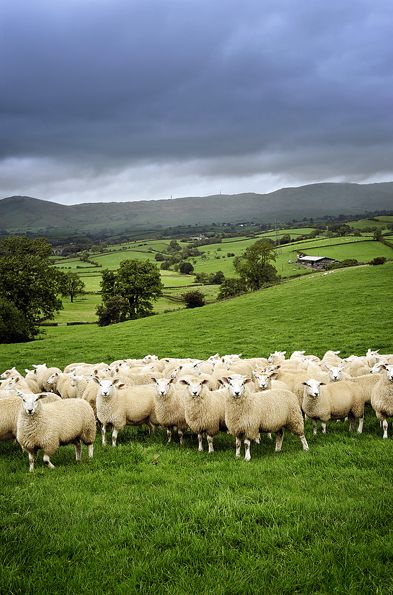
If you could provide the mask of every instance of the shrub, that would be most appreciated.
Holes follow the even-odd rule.
[[[203,293],[198,290],[193,290],[183,294],[183,296],[182,297],[186,305],[186,308],[191,308],[200,307],[205,305],[205,297]]]
[[[193,265],[190,262],[184,261],[180,263],[179,268],[179,272],[183,274],[189,274],[193,273],[194,269]]]
[[[376,257],[370,261],[369,262],[370,265],[381,265],[385,263],[387,259],[385,258],[387,257],[379,256],[381,257]]]
[[[237,296],[247,292],[247,287],[243,280],[235,278],[229,278],[224,281],[221,285],[219,293],[217,297],[218,300],[221,300]]]

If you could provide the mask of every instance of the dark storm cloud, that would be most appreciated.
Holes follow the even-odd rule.
[[[392,171],[393,96],[392,51],[393,9],[390,0],[316,1],[304,0],[239,1],[176,0],[37,0],[33,2],[4,0],[0,13],[0,50],[2,90],[0,97],[1,155],[7,176],[6,188],[12,188],[12,177],[20,177],[27,160],[37,160],[37,168],[46,166],[43,182],[52,175],[52,181],[68,179],[72,169],[76,180],[88,179],[90,184],[104,174],[114,178],[130,168],[142,169],[149,163],[162,168],[170,164],[185,176],[248,177],[262,173],[303,179],[340,176],[365,177]]]

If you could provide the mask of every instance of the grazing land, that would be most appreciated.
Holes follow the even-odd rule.
[[[260,445],[252,445],[253,461],[235,460],[233,439],[223,433],[215,440],[215,454],[197,453],[195,439],[188,434],[184,448],[175,443],[166,446],[163,431],[150,437],[145,429],[128,429],[119,435],[118,448],[102,447],[97,439],[94,461],[75,463],[73,447],[62,447],[53,458],[56,470],[43,469],[41,457],[34,474],[27,473],[27,458],[13,442],[0,443],[0,470],[3,479],[0,522],[2,528],[0,591],[6,593],[105,593],[214,594],[271,592],[276,593],[390,593],[393,589],[390,562],[392,557],[393,439],[382,440],[380,427],[372,411],[367,411],[364,435],[349,434],[346,423],[328,423],[328,435],[312,436],[309,421],[305,428],[311,451],[304,453],[297,438],[286,434],[282,453],[274,454],[272,443],[264,436]],[[344,355],[364,353],[368,347],[393,352],[391,291],[393,279],[393,262],[382,266],[342,269],[327,275],[313,274],[264,290],[192,311],[175,312],[108,327],[61,327],[49,329],[44,339],[26,344],[0,346],[2,369],[15,365],[21,369],[40,362],[63,366],[73,361],[95,362],[155,353],[159,356],[206,357],[215,352],[243,352],[244,356],[265,355],[275,349],[305,349],[320,356],[328,348],[341,349]]]

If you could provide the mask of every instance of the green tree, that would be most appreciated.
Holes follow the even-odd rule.
[[[376,228],[373,234],[373,239],[377,241],[381,241],[383,238],[383,234],[381,229],[380,228]]]
[[[84,292],[85,284],[79,276],[78,274],[70,271],[71,272],[64,273],[64,275],[60,282],[60,290],[62,295],[70,297],[71,304],[73,303],[74,297]]]
[[[191,308],[200,307],[205,305],[205,297],[203,293],[201,291],[197,290],[193,290],[186,293],[182,296],[187,308]]]
[[[162,285],[159,271],[156,265],[148,261],[126,260],[120,263],[118,271],[103,271],[101,281],[103,304],[96,309],[100,320],[105,320],[105,324],[143,317],[151,314],[153,309],[151,301],[156,299],[162,295]],[[113,298],[122,298],[122,301],[113,302]]]
[[[256,242],[247,248],[243,255],[234,259],[235,270],[239,273],[241,279],[248,289],[252,291],[260,289],[264,285],[275,282],[279,279],[275,266],[271,263],[276,260],[276,256],[273,243],[265,239],[261,239]]]
[[[32,340],[38,333],[38,324],[41,319],[53,317],[54,313],[62,308],[62,304],[58,296],[61,273],[51,265],[48,258],[51,253],[51,245],[44,239],[31,240],[25,237],[9,237],[0,241],[0,296],[11,313],[9,303],[14,306],[13,313],[10,317],[9,336],[9,342],[16,340],[21,341]],[[16,317],[19,318],[17,338],[12,329],[14,324],[10,320],[16,321]],[[3,336],[4,334],[4,324],[8,323],[3,314]]]
[[[186,261],[184,261],[179,264],[179,272],[183,274],[192,274],[194,270],[194,268],[192,264]]]
[[[240,295],[247,292],[247,287],[242,279],[232,278],[226,278],[220,286],[220,290],[217,299],[220,300],[226,299]]]

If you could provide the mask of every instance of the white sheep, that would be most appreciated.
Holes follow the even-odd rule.
[[[16,438],[17,422],[18,415],[21,405],[20,397],[16,394],[0,400],[0,441],[7,440]],[[42,403],[45,404],[62,400],[59,396],[52,393],[42,393],[39,395],[42,399]]]
[[[226,389],[221,389],[214,391],[210,391],[207,386],[208,379],[183,379],[178,382],[188,387],[185,399],[185,419],[191,431],[198,435],[198,450],[203,452],[203,434],[206,434],[208,445],[208,453],[214,452],[213,441],[213,437],[221,430],[226,430],[225,421],[225,401]]]
[[[309,379],[303,382],[304,388],[304,392],[302,408],[304,412],[312,421],[314,436],[317,432],[317,420],[322,421],[322,432],[326,434],[326,422],[330,420],[345,419],[347,416],[349,420],[349,428],[352,432],[355,419],[359,419],[358,432],[362,433],[364,418],[364,402],[360,388],[355,384],[350,381],[340,381],[326,384],[315,379]]]
[[[225,422],[229,432],[236,437],[236,457],[240,457],[241,437],[244,436],[245,454],[245,461],[251,460],[250,445],[251,440],[258,441],[260,432],[276,432],[276,452],[280,452],[282,445],[284,428],[288,429],[300,438],[304,450],[308,450],[308,445],[304,433],[304,423],[300,407],[295,395],[288,390],[268,390],[258,393],[246,390],[247,383],[253,386],[252,379],[237,375],[223,378],[229,389],[226,396]]]
[[[168,440],[168,443],[171,442],[173,429],[177,429],[181,446],[184,441],[183,436],[188,427],[185,417],[185,404],[186,392],[184,386],[175,385],[175,378],[170,378],[154,378],[156,391],[155,396],[155,412],[157,420],[160,426],[166,428]]]
[[[393,365],[389,364],[385,364],[382,366],[385,371],[381,374],[378,382],[372,390],[371,397],[371,404],[377,416],[378,420],[382,422],[383,432],[383,438],[388,439],[388,423],[387,418],[393,416]]]
[[[29,459],[29,469],[31,473],[34,469],[35,458],[38,450],[42,449],[44,453],[43,460],[50,469],[55,468],[49,458],[58,450],[59,446],[74,443],[77,461],[81,461],[81,443],[87,444],[89,459],[93,456],[93,445],[96,435],[96,423],[94,414],[89,404],[81,399],[59,400],[45,405],[41,404],[42,395],[29,393],[18,393],[22,401],[17,420],[17,429],[16,436],[19,443],[23,449],[28,451]]]
[[[94,380],[99,386],[97,393],[96,403],[97,417],[101,424],[102,444],[106,446],[106,430],[108,425],[112,425],[112,446],[116,447],[118,432],[122,430],[126,425],[138,425],[147,424],[151,427],[157,425],[157,420],[155,414],[155,404],[154,399],[155,393],[155,389],[154,385],[136,386],[127,386],[117,378],[115,379],[99,379],[94,376]]]

